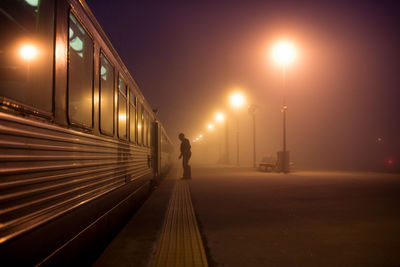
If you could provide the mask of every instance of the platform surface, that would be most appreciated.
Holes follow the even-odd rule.
[[[94,266],[207,266],[290,266],[400,266],[400,176],[395,174],[348,172],[296,172],[285,174],[260,172],[249,168],[238,168],[230,166],[192,166],[192,179],[187,181],[179,180],[179,173],[175,171],[153,193],[143,206],[98,259]],[[202,241],[206,261],[192,261],[194,253],[201,253],[201,248],[196,246]],[[193,227],[198,224],[199,232],[196,240],[188,238],[187,233],[196,232]],[[179,243],[179,231],[184,240],[193,240]],[[161,261],[159,257],[163,249],[163,260],[168,259],[173,261]],[[168,240],[167,245],[161,246],[162,240]],[[179,210],[186,210],[186,214],[177,212]]]
[[[195,168],[191,171],[194,173],[190,185],[192,198],[208,254],[210,266],[400,266],[400,176],[394,174],[344,172],[295,172],[287,174],[257,172],[250,168]]]

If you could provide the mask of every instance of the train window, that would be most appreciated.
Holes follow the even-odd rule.
[[[145,130],[145,126],[144,115],[145,117],[144,111],[145,113],[144,107],[145,106],[141,105],[141,116],[140,120],[141,122],[142,130],[140,136],[141,134],[142,145],[145,145],[144,134]]]
[[[130,122],[130,140],[131,142],[135,142],[136,140],[136,133],[137,129],[136,124],[137,126],[136,119],[136,98],[132,90],[130,90],[129,95],[129,110],[130,114],[129,118]]]
[[[145,142],[144,142],[146,146],[148,146],[148,142],[147,137],[149,128],[148,130],[148,114],[146,110],[145,112],[144,121],[145,127],[144,138]]]
[[[142,106],[139,102],[137,105],[137,140],[138,144],[142,144],[142,112]]]
[[[118,96],[118,134],[119,138],[126,140],[127,138],[127,126],[126,128],[127,120],[127,100],[126,98],[127,86],[120,73],[119,77],[118,88],[119,89]]]
[[[143,130],[142,133],[143,145],[146,146],[147,146],[147,141],[146,136],[147,132],[147,128],[146,115],[146,111],[144,110],[142,110],[142,126]]]
[[[148,114],[148,132],[147,136],[148,142],[149,147],[151,143],[150,144],[151,140],[151,126],[152,126],[150,114]]]
[[[147,134],[146,132],[147,145],[150,146],[150,137],[149,139],[151,130],[150,127],[150,115],[147,111],[146,116],[147,114],[147,121],[146,119],[147,125]]]
[[[71,122],[87,127],[92,127],[93,92],[93,41],[81,25],[74,15],[70,12],[69,29],[69,53],[68,76],[68,114]]]
[[[54,0],[28,1],[2,0],[0,6],[0,34],[1,38],[0,47],[0,97],[3,96],[7,98],[46,112],[52,112],[53,86],[53,67],[54,45],[54,10],[55,4]]]
[[[100,129],[103,134],[113,135],[114,131],[114,68],[105,57],[102,53],[100,56],[100,118]]]

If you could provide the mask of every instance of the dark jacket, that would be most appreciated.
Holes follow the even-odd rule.
[[[190,158],[191,154],[191,146],[189,140],[186,138],[183,139],[185,140],[182,140],[180,147],[181,155],[185,157],[189,156]]]

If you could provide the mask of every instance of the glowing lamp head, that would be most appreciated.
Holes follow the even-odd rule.
[[[36,47],[34,45],[30,44],[25,44],[23,45],[22,45],[19,51],[19,54],[22,59],[26,61],[30,61],[34,60],[37,56],[38,52]]]
[[[224,121],[225,119],[225,115],[221,112],[217,112],[215,115],[215,120],[220,123]]]
[[[242,107],[245,103],[245,98],[243,94],[239,92],[236,92],[232,94],[230,98],[230,102],[233,108],[238,108]]]
[[[280,63],[284,64],[289,63],[293,61],[295,57],[295,51],[294,47],[291,43],[287,42],[280,42],[276,44],[273,50],[273,55],[275,60]]]

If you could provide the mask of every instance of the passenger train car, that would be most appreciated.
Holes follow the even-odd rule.
[[[33,265],[66,263],[65,259],[73,259],[108,235],[148,193],[154,180],[167,170],[170,164],[171,142],[165,130],[90,10],[84,0],[1,0],[0,5],[0,218],[0,265]]]

